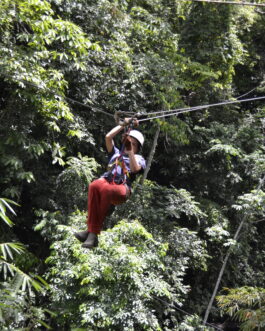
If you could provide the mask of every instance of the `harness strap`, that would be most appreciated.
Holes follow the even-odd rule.
[[[127,176],[128,178],[130,174],[127,168],[126,167],[123,157],[125,146],[126,141],[127,137],[125,137],[123,141],[123,142],[120,155],[116,158],[115,163],[114,165],[110,171],[112,171],[115,166],[115,171],[113,175],[112,182],[114,185],[115,183],[116,185],[115,180],[117,174],[117,170],[118,166],[120,166],[122,170],[124,177],[122,184],[125,184],[126,182]],[[125,128],[125,133],[128,135],[131,130],[131,127],[130,127],[126,130]]]
[[[127,169],[124,161],[122,157],[121,161],[119,161],[119,160],[119,156],[115,161],[115,171],[112,179],[112,183],[115,183],[115,179],[117,174],[117,167],[120,166],[122,170],[123,176],[123,182],[120,184],[125,184],[126,182],[127,177],[129,177],[129,171]]]

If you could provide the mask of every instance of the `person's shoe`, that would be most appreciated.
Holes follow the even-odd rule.
[[[74,236],[81,242],[85,242],[88,236],[89,232],[87,231],[80,231],[82,232],[78,232],[74,233]]]
[[[93,248],[98,246],[98,239],[97,234],[90,232],[87,237],[87,238],[83,244],[82,243],[82,247],[87,248]]]

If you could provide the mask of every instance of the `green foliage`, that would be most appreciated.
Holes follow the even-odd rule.
[[[168,246],[156,240],[136,221],[130,223],[122,221],[112,229],[101,234],[99,247],[93,250],[84,250],[72,235],[79,219],[73,216],[68,226],[58,225],[57,230],[62,237],[52,245],[52,255],[46,260],[50,266],[48,273],[50,280],[53,309],[58,309],[61,313],[62,319],[57,321],[61,326],[71,322],[73,327],[77,327],[81,323],[83,327],[114,330],[132,330],[139,328],[146,330],[162,330],[163,322],[160,317],[166,309],[156,298],[160,298],[172,302],[181,303],[181,297],[187,290],[181,283],[183,272],[182,262],[177,262],[175,267],[179,271],[174,287],[168,283],[167,272],[165,262]]]
[[[221,249],[223,244],[226,246],[233,243],[231,243],[229,228],[229,220],[225,214],[225,210],[224,210],[217,204],[209,200],[202,200],[201,203],[202,207],[207,215],[207,221],[205,222],[204,229],[205,233],[207,236],[207,242],[208,240],[210,245],[215,244],[215,247]]]
[[[16,319],[9,308],[5,309],[6,323],[13,329],[25,327],[33,329],[45,327],[43,306],[55,295],[56,281],[60,283],[60,293],[66,300],[61,316],[53,317],[54,328],[79,328],[83,317],[84,329],[89,328],[89,317],[101,326],[113,323],[111,327],[119,329],[121,323],[138,323],[147,328],[203,328],[198,316],[203,314],[228,245],[234,247],[222,283],[234,288],[244,284],[264,288],[264,188],[255,189],[264,174],[264,108],[261,103],[255,102],[206,109],[159,121],[161,132],[151,169],[148,175],[151,180],[141,187],[135,186],[136,191],[127,203],[117,208],[106,224],[108,229],[124,218],[129,223],[102,234],[101,246],[95,251],[85,253],[91,258],[96,274],[89,273],[94,288],[110,284],[105,293],[111,292],[113,274],[119,280],[127,272],[130,282],[134,286],[133,274],[140,285],[144,283],[145,274],[139,276],[138,269],[142,267],[146,273],[162,275],[162,289],[155,283],[154,289],[168,306],[153,298],[145,298],[139,288],[131,296],[133,300],[138,298],[138,318],[129,310],[128,315],[118,315],[118,306],[123,307],[123,299],[127,308],[131,301],[123,298],[112,299],[113,306],[101,292],[91,296],[81,292],[81,274],[85,280],[85,271],[80,271],[82,264],[73,252],[79,252],[82,259],[84,254],[80,247],[73,248],[70,244],[78,245],[69,234],[68,221],[85,226],[85,217],[82,211],[86,209],[87,185],[97,173],[96,163],[105,164],[104,135],[114,125],[114,120],[95,110],[102,109],[113,115],[115,110],[123,110],[151,112],[214,103],[244,95],[251,96],[264,95],[265,51],[265,17],[253,7],[156,0],[148,1],[26,0],[2,0],[0,4],[0,140],[0,195],[17,200],[21,206],[15,227],[8,227],[14,219],[9,216],[11,201],[0,199],[1,235],[1,254],[7,271],[9,265],[14,265],[30,277],[24,284],[28,289],[34,274],[43,272],[42,262],[49,254],[48,245],[52,244],[62,249],[64,256],[54,250],[55,268],[65,270],[65,274],[50,278],[53,282],[52,296],[44,299],[40,294],[16,291],[11,299],[12,275],[1,284],[1,293],[9,294],[1,299],[1,303],[11,304],[20,319]],[[149,121],[140,127],[146,139],[144,152],[146,156],[152,144],[155,127]],[[172,307],[175,294],[193,316],[185,318],[179,315]],[[232,238],[242,217],[247,217],[239,243],[234,243]],[[37,255],[17,251],[22,247],[15,243],[18,239]],[[138,219],[147,232],[139,233],[133,219]],[[101,299],[96,304],[101,305],[97,315],[90,309],[97,299]],[[118,263],[117,273],[102,273]],[[214,307],[211,318],[220,320],[219,311]],[[87,108],[71,101],[66,96],[86,104]],[[108,315],[109,311],[117,313],[115,321]],[[120,250],[124,250],[124,264],[122,263]],[[132,275],[126,268],[126,263],[131,266]],[[165,247],[166,256],[159,255]],[[145,283],[142,288],[152,291]],[[138,236],[145,239],[138,244]],[[170,294],[161,294],[167,288]],[[139,313],[142,304],[144,311]]]
[[[54,212],[45,211],[41,209],[35,211],[35,215],[36,215],[38,220],[37,223],[34,228],[35,231],[40,231],[42,236],[47,240],[52,241],[56,240],[58,237],[58,235],[55,230],[58,225],[61,224],[65,224],[67,223],[67,219],[58,211]]]
[[[196,270],[200,269],[207,272],[207,261],[210,257],[207,252],[206,247],[206,242],[200,239],[197,232],[190,231],[186,228],[179,228],[177,227],[173,229],[168,237],[168,244],[169,242],[171,260],[172,261],[168,260],[170,269],[174,271],[174,267],[176,257],[183,262],[183,264],[192,269]]]
[[[2,256],[4,260],[7,260],[7,258],[13,259],[13,256],[12,251],[14,251],[16,253],[21,253],[24,249],[24,248],[21,244],[17,243],[1,243],[0,245],[0,249]]]
[[[248,55],[244,46],[239,37],[239,33],[238,24],[242,22],[242,27],[244,26],[243,20],[245,19],[245,11],[240,9],[236,11],[233,6],[204,6],[196,5],[190,7],[190,12],[181,32],[181,39],[180,44],[186,55],[199,62],[208,65],[219,77],[218,82],[212,84],[213,89],[225,88],[227,85],[232,83],[233,75],[236,73],[234,69],[236,64],[244,62]],[[248,28],[254,22],[249,19]]]
[[[226,159],[227,165],[229,168],[231,165],[231,157],[241,157],[242,155],[242,153],[236,148],[235,148],[231,145],[222,144],[220,140],[214,140],[210,142],[213,146],[206,152],[206,156],[208,154],[216,153],[220,153],[224,154]]]
[[[96,163],[95,159],[83,156],[79,152],[77,157],[69,157],[66,163],[66,168],[61,172],[56,181],[56,188],[58,195],[56,202],[58,203],[59,207],[68,212],[74,211],[77,208],[81,209],[85,209],[87,204],[87,192],[88,184],[91,182],[95,175],[94,175],[99,165]]]
[[[35,301],[35,292],[43,292],[48,286],[44,279],[38,276],[25,274],[13,261],[14,259],[14,254],[20,255],[21,253],[25,252],[25,247],[20,243],[9,242],[11,243],[0,243],[0,270],[2,274],[0,285],[1,290],[0,299],[0,325],[2,330],[7,330],[12,327],[13,329],[23,324],[30,315],[31,319],[31,324],[33,328],[42,325],[48,325],[40,319],[44,319],[44,311],[40,308],[30,307]],[[7,207],[14,215],[15,213],[10,204],[18,205],[10,200],[2,198],[0,199],[2,210],[1,219],[9,226],[13,225],[6,215],[6,210],[3,206]]]
[[[0,5],[1,20],[0,25],[1,36],[0,41],[0,59],[1,70],[0,74],[3,79],[1,86],[2,107],[1,114],[1,137],[0,150],[2,155],[0,164],[1,170],[5,172],[5,177],[1,180],[1,184],[5,185],[4,195],[14,197],[19,197],[21,193],[19,189],[21,183],[26,181],[30,183],[36,180],[34,162],[28,160],[39,159],[48,151],[52,154],[53,162],[64,166],[65,146],[57,140],[62,128],[62,121],[73,121],[73,114],[64,97],[68,84],[64,77],[65,70],[86,70],[84,62],[92,45],[83,32],[77,25],[57,17],[49,2],[36,0],[29,1],[17,0],[16,2],[5,0]],[[69,137],[78,135],[77,131],[69,130]],[[8,131],[2,128],[8,126]]]
[[[176,144],[180,145],[189,143],[188,135],[187,135],[186,131],[188,131],[188,126],[182,121],[176,118],[177,119],[171,120],[172,124],[168,122],[164,121],[158,121],[160,125],[161,129],[161,131],[165,133],[166,136],[171,138]]]
[[[18,204],[13,201],[9,199],[4,198],[0,198],[0,217],[7,225],[12,226],[13,224],[13,223],[9,218],[7,215],[7,209],[12,213],[15,215],[16,215],[15,212],[11,206],[11,204],[18,206]]]
[[[184,189],[168,188],[151,181],[145,181],[144,186],[136,186],[136,191],[125,205],[123,205],[117,208],[118,214],[113,215],[114,218],[126,216],[133,219],[136,218],[155,234],[161,233],[161,231],[166,233],[170,232],[177,223],[177,222],[183,218],[184,223],[188,224],[189,220],[194,223],[199,224],[202,218],[206,216],[199,207],[199,203],[195,201],[193,196],[189,192]]]
[[[54,12],[47,1],[24,1],[18,0],[15,5],[10,1],[5,1],[0,9],[2,15],[1,28],[4,32],[1,42],[1,55],[2,74],[12,81],[17,82],[21,84],[22,90],[16,93],[28,96],[24,93],[23,88],[28,88],[24,81],[35,84],[41,88],[44,92],[37,90],[40,101],[36,97],[30,100],[44,117],[51,121],[48,125],[52,125],[54,120],[61,118],[72,120],[73,116],[65,102],[59,97],[51,96],[47,91],[52,90],[53,93],[63,94],[67,84],[61,72],[51,67],[45,68],[45,63],[57,61],[72,61],[74,65],[82,67],[82,57],[86,55],[91,43],[86,38],[81,29],[71,23],[54,17]],[[14,26],[17,26],[17,33],[12,37]],[[10,44],[8,40],[12,40],[13,44],[19,42],[19,46]],[[28,52],[24,52],[27,48]]]
[[[217,297],[218,305],[222,311],[228,314],[240,322],[240,330],[246,331],[253,330],[262,330],[265,325],[265,289],[256,287],[249,287],[245,286],[240,288],[232,289],[224,289],[228,293]]]
[[[251,193],[247,193],[243,195],[238,197],[238,200],[236,205],[235,203],[232,207],[239,211],[244,211],[244,215],[248,216],[249,221],[253,220],[256,221],[260,219],[261,220],[264,218],[265,214],[264,206],[265,204],[265,193],[261,190],[253,190]]]
[[[36,295],[32,294],[30,297],[25,291],[15,291],[12,283],[1,282],[0,302],[1,306],[0,317],[0,322],[1,330],[6,331],[11,330],[21,330],[21,326],[25,330],[37,329],[38,328],[45,327],[46,329],[50,329],[50,327],[45,321],[48,315],[53,315],[53,313],[48,310],[36,306]]]
[[[214,331],[215,329],[216,328],[202,325],[202,321],[199,316],[195,315],[190,315],[192,316],[186,316],[183,321],[184,322],[181,322],[177,330],[182,331],[204,331]]]

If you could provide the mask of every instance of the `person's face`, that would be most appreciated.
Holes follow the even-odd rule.
[[[137,140],[138,139],[136,139],[133,137],[128,136],[127,139],[130,143],[134,153],[137,153],[139,149],[139,144]],[[125,145],[125,151],[128,151],[130,149],[128,145],[126,143]]]

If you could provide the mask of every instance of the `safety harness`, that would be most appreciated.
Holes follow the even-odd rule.
[[[132,128],[132,122],[128,127],[127,129],[125,126],[124,131],[125,135],[126,135],[123,141],[121,150],[119,155],[112,164],[108,166],[108,176],[107,178],[110,183],[119,185],[122,184],[126,184],[129,179],[130,175],[130,173],[127,168],[123,157],[124,155],[125,146],[128,135]],[[123,173],[118,175],[118,167],[120,167],[122,171],[122,172]],[[114,169],[114,174],[113,172]]]
[[[116,123],[120,125],[124,126],[124,131],[125,137],[123,140],[121,150],[119,155],[112,164],[108,165],[107,179],[110,183],[119,185],[122,184],[128,184],[129,187],[131,183],[134,179],[126,167],[126,165],[123,157],[127,138],[134,125],[134,121],[135,121],[146,116],[146,114],[140,113],[129,112],[121,111],[117,111],[114,116]],[[125,125],[125,118],[130,117],[129,124]],[[121,167],[122,173],[118,175],[118,167]]]

